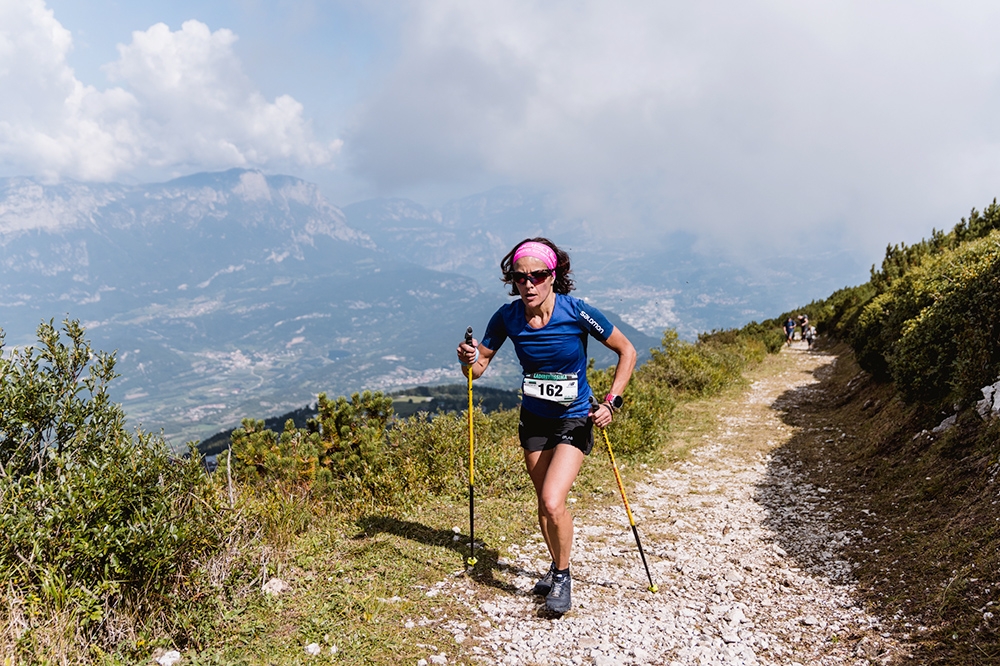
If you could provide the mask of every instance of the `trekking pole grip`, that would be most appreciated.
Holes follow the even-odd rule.
[[[474,360],[469,365],[465,365],[463,360],[463,373],[469,378],[470,384],[470,390],[471,392],[472,370],[472,366],[478,359],[478,350],[476,350],[476,354]],[[465,332],[464,341],[466,345],[473,346],[473,329],[470,325]],[[470,406],[471,404],[471,397],[470,399]]]
[[[598,410],[602,403],[601,403],[592,392],[589,399],[594,414]]]

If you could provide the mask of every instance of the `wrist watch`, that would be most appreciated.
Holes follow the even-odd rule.
[[[611,407],[614,412],[620,410],[623,405],[623,400],[622,396],[610,393],[605,396],[605,402]]]

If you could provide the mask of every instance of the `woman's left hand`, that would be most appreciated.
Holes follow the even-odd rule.
[[[612,409],[608,403],[604,402],[599,404],[590,415],[595,425],[602,428],[608,426],[613,420],[614,415]]]

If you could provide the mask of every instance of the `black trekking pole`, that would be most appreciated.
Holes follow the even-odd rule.
[[[600,428],[604,440],[606,444],[609,457],[617,483],[627,514],[628,518],[649,583],[648,591],[655,593],[658,591],[658,587],[653,581],[651,575],[644,553],[635,521],[628,502],[622,480],[615,460],[610,442],[605,428]],[[595,411],[601,405],[592,394],[591,397],[591,403]]]
[[[473,403],[473,378],[472,365],[464,367],[468,380],[468,418],[469,440],[469,488],[470,554],[465,563],[470,567],[474,567],[477,562],[475,555],[474,524],[474,436]],[[470,325],[465,334],[465,342],[471,346],[473,340],[472,333],[473,329]]]

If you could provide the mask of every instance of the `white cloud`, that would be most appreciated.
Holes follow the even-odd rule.
[[[188,21],[176,32],[161,23],[133,34],[131,43],[119,46],[119,60],[105,67],[115,86],[102,91],[77,79],[66,58],[72,47],[72,38],[41,0],[0,0],[0,162],[9,172],[41,175],[46,178],[70,177],[85,180],[107,180],[138,171],[228,168],[234,166],[308,167],[329,165],[341,142],[317,142],[303,114],[303,106],[287,94],[268,102],[241,68],[232,47],[237,37],[225,28],[213,32],[199,21]]]
[[[852,1],[824,5],[777,0],[763,3],[566,0],[513,0],[503,3],[426,0],[405,24],[398,66],[382,88],[360,108],[346,147],[357,170],[385,191],[475,177],[547,186],[559,194],[564,212],[636,232],[690,229],[719,241],[775,243],[832,228],[864,247],[880,232],[896,240],[925,236],[933,225],[942,227],[971,205],[986,203],[999,189],[1000,56],[991,33],[1000,9],[989,3],[952,4]]]

